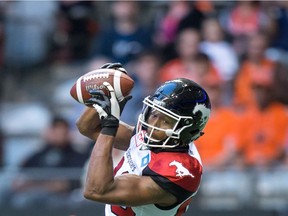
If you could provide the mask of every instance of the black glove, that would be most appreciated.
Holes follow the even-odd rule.
[[[123,67],[121,63],[107,63],[105,64],[100,67],[101,69],[105,68],[118,70],[126,74],[127,74],[127,72]]]
[[[101,126],[102,128],[101,133],[108,135],[115,136],[119,125],[119,121],[120,115],[124,107],[128,100],[129,100],[133,97],[132,96],[128,96],[125,98],[119,103],[118,103],[113,87],[107,82],[102,83],[104,84],[109,91],[110,93],[111,98],[109,100],[109,97],[104,94],[103,91],[99,90],[90,90],[89,92],[91,96],[91,98],[86,101],[85,102],[86,105],[91,105],[95,108],[99,115],[101,122]]]
[[[119,102],[120,112],[120,116],[122,114],[122,110],[123,111],[126,104],[131,98],[132,100],[132,96],[130,95],[127,96],[123,98],[125,99],[123,99]]]

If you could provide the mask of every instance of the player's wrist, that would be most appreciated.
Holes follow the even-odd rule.
[[[117,132],[119,125],[119,119],[118,119],[112,115],[110,116],[109,116],[105,118],[101,119],[101,133],[106,135],[115,136]]]

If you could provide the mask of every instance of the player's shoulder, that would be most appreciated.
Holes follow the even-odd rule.
[[[151,155],[151,159],[143,174],[151,176],[154,180],[158,181],[165,181],[166,185],[169,182],[179,186],[184,189],[188,191],[193,192],[197,191],[199,186],[202,174],[202,168],[201,161],[199,161],[197,157],[195,157],[188,152],[160,152],[156,153],[152,152]]]
[[[161,173],[166,171],[162,168],[170,168],[174,166],[181,169],[182,166],[188,170],[196,172],[202,172],[202,167],[201,162],[195,154],[195,156],[191,154],[188,152],[164,152],[154,153],[152,152],[151,156],[151,160],[149,164],[150,168],[154,169],[153,170]]]

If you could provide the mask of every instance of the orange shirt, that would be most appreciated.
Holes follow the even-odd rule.
[[[240,136],[240,130],[238,122],[239,120],[239,116],[233,110],[228,107],[224,107],[216,110],[212,108],[212,112],[209,120],[204,130],[204,135],[195,141],[197,148],[201,156],[202,162],[204,166],[212,166],[218,163],[220,157],[220,160],[224,160],[227,158],[221,158],[229,156],[227,155],[237,150],[238,145]]]
[[[174,79],[179,78],[187,78],[192,80],[197,83],[201,84],[203,79],[206,75],[212,74],[214,76],[219,77],[219,74],[216,68],[211,65],[210,66],[207,72],[204,68],[198,65],[194,67],[190,68],[189,68],[183,64],[183,62],[179,59],[169,60],[161,69],[160,72],[160,78],[161,82],[165,82],[165,81]]]
[[[237,105],[241,105],[246,107],[249,106],[255,106],[256,104],[253,93],[252,92],[252,86],[251,84],[252,76],[259,75],[259,73],[264,76],[270,76],[272,80],[273,67],[274,69],[275,64],[274,62],[268,59],[263,59],[263,61],[258,65],[254,64],[249,61],[244,61],[239,71],[235,81],[235,86],[234,103]]]
[[[231,12],[229,19],[228,28],[229,26],[230,32],[234,35],[247,35],[252,32],[255,32],[260,28],[261,20],[260,21],[261,16],[259,15],[260,11],[256,8],[249,8],[249,11],[246,7],[245,9],[236,6]]]
[[[286,110],[285,106],[279,103],[274,103],[269,106],[266,110],[262,111],[255,108],[251,108],[244,114],[242,119],[243,123],[242,124],[244,132],[243,133],[243,142],[241,147],[246,164],[251,165],[267,165],[272,163],[277,160],[284,150],[284,142],[288,124],[287,123],[287,117]]]

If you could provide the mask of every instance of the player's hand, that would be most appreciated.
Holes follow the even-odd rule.
[[[91,96],[91,98],[85,102],[85,103],[93,106],[96,110],[98,112],[101,123],[101,133],[108,135],[116,136],[115,135],[116,133],[119,125],[120,111],[120,107],[115,95],[114,89],[113,88],[109,83],[105,82],[104,83],[105,87],[109,90],[111,98],[109,100],[109,97],[104,94],[103,91],[99,90],[90,90],[89,92]]]
[[[125,97],[119,102],[120,111],[120,115],[122,114],[122,110],[123,111],[126,104],[131,98],[132,100],[132,96],[130,95],[129,95]]]
[[[123,68],[122,64],[117,62],[118,63],[107,63],[101,66],[100,68],[110,68],[118,70],[126,74],[127,74],[127,72],[125,68]],[[119,100],[120,110],[120,114],[121,114],[127,102],[128,101],[133,98],[132,97],[131,95],[124,97],[124,99],[120,101]]]
[[[124,69],[121,63],[107,63],[105,64],[100,67],[101,69],[106,68],[111,69],[115,69],[126,74],[127,74],[127,73],[126,69]]]
[[[128,100],[132,98],[132,96],[128,96],[126,97],[119,103],[117,99],[113,88],[108,82],[103,83],[108,90],[110,94],[110,98],[103,93],[103,91],[99,90],[90,90],[89,92],[91,96],[91,98],[84,103],[87,105],[91,105],[95,108],[99,115],[101,122],[102,129],[101,132],[108,135],[115,135],[117,131],[119,125],[119,121],[120,115],[124,107]]]

